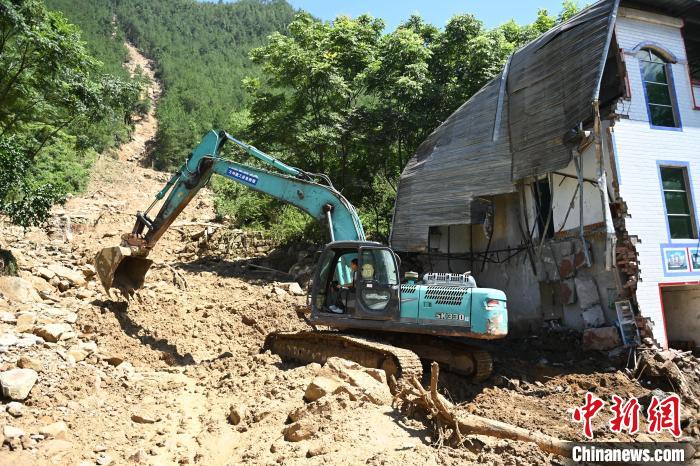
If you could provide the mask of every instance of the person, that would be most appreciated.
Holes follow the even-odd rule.
[[[351,259],[350,267],[351,269],[351,280],[348,284],[341,285],[336,282],[334,286],[337,294],[336,304],[329,306],[329,310],[335,313],[344,313],[347,301],[350,293],[354,292],[356,281],[358,277],[359,267],[358,259]]]

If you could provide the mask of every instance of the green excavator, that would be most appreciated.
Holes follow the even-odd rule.
[[[310,315],[303,317],[315,330],[298,332],[275,332],[266,337],[265,347],[287,360],[304,364],[312,362],[324,363],[328,357],[337,356],[352,360],[366,366],[385,369],[388,379],[422,374],[421,359],[437,361],[449,369],[480,381],[490,377],[493,363],[488,352],[470,344],[469,340],[499,339],[506,336],[508,327],[506,295],[500,290],[478,287],[470,273],[426,273],[420,281],[417,274],[408,271],[402,281],[399,270],[400,260],[391,248],[376,242],[367,241],[360,219],[353,205],[335,189],[328,177],[292,167],[222,131],[210,131],[194,150],[183,165],[170,179],[145,212],[138,212],[133,230],[123,235],[121,245],[103,249],[95,258],[96,270],[105,289],[116,288],[128,297],[144,284],[146,274],[152,262],[147,256],[159,239],[214,173],[299,208],[327,226],[330,238],[318,257],[308,293]],[[221,158],[222,147],[229,141],[239,145],[245,152],[275,169],[271,171]],[[163,204],[153,219],[147,215],[164,198]],[[316,330],[319,325],[333,330]]]

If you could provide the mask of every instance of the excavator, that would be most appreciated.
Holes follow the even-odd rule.
[[[327,226],[330,239],[318,256],[308,291],[306,314],[301,315],[314,330],[295,332],[273,332],[267,336],[264,346],[284,360],[305,364],[316,362],[323,364],[329,356],[338,356],[366,366],[385,370],[389,381],[402,377],[423,375],[421,359],[436,361],[448,369],[479,381],[485,380],[492,373],[492,360],[488,352],[471,344],[467,340],[487,340],[503,338],[507,335],[507,299],[503,291],[477,287],[475,280],[469,273],[426,273],[420,281],[417,273],[407,272],[402,280],[400,276],[400,258],[390,247],[367,240],[357,210],[332,184],[328,177],[292,167],[223,131],[212,130],[206,135],[180,168],[168,181],[145,212],[137,212],[133,230],[121,236],[121,245],[103,249],[95,257],[96,270],[105,289],[116,288],[128,297],[142,287],[152,262],[147,256],[159,239],[214,173],[295,206]],[[274,171],[225,159],[221,156],[223,145],[231,141],[251,156],[272,167]],[[147,215],[164,198],[163,204],[153,219]],[[321,331],[318,326],[330,328]]]

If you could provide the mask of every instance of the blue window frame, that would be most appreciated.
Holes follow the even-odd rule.
[[[669,129],[681,129],[681,123],[674,91],[671,70],[668,62],[653,50],[644,47],[636,55],[640,64],[642,83],[644,89],[650,125],[654,128]]]

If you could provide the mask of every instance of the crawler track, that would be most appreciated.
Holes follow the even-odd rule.
[[[278,355],[285,361],[292,361],[304,364],[315,362],[321,364],[325,363],[328,358],[335,356],[354,361],[366,367],[383,369],[386,373],[388,380],[406,378],[416,377],[420,380],[422,376],[422,366],[419,356],[407,349],[380,342],[368,337],[334,331],[303,331],[301,332],[276,332],[268,335],[263,348],[269,350]]]

